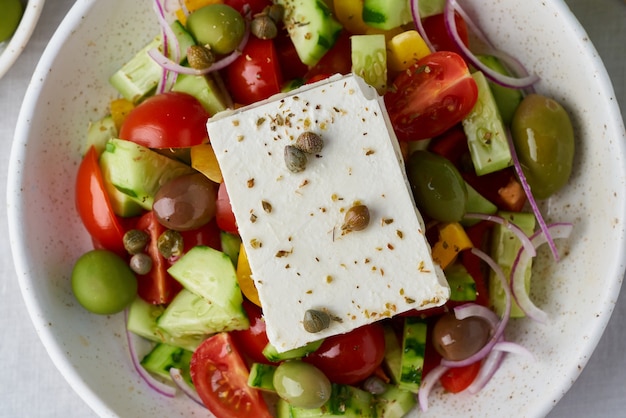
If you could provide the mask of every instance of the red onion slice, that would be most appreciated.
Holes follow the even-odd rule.
[[[500,281],[505,294],[505,308],[502,316],[490,339],[481,349],[471,356],[463,360],[454,361],[443,359],[440,365],[447,367],[460,367],[469,365],[481,360],[487,356],[491,352],[493,347],[502,337],[509,318],[511,307],[511,291],[508,283],[500,266],[488,255],[482,251],[476,248],[472,248],[471,252],[487,263],[493,270]]]
[[[154,390],[164,396],[172,398],[176,396],[176,388],[161,381],[152,376],[141,364],[137,354],[137,339],[141,338],[130,331],[126,328],[126,333],[130,356],[134,367],[143,380]],[[125,323],[128,323],[127,315],[127,311],[125,311]]]
[[[525,285],[524,272],[527,266],[531,262],[531,258],[522,248],[518,253],[511,269],[511,288],[513,296],[521,310],[530,318],[541,323],[545,323],[548,318],[547,314],[539,308],[531,301]],[[573,225],[569,223],[555,223],[546,227],[549,233],[547,236],[543,231],[538,231],[531,237],[531,241],[536,248],[548,242],[548,235],[551,239],[568,238],[573,230]]]
[[[439,365],[435,367],[422,379],[418,393],[418,400],[420,408],[425,413],[428,409],[428,400],[430,392],[435,385],[446,371],[449,370],[449,367]]]
[[[166,20],[164,8],[160,0],[154,0],[153,4],[153,8],[162,31],[163,43],[163,55],[166,56],[171,55],[175,62],[180,62],[180,46],[178,40],[171,27]],[[177,73],[173,73],[171,78],[170,73],[167,69],[163,68],[162,76],[157,87],[157,92],[162,93],[169,90],[175,82],[177,77]],[[172,46],[172,50],[170,55],[169,47],[170,41]]]
[[[454,308],[454,313],[456,318],[460,320],[470,317],[479,317],[483,319],[488,322],[492,329],[496,329],[500,320],[494,311],[485,306],[480,305],[473,303],[467,303],[462,305],[461,305]]]
[[[501,225],[507,228],[517,236],[521,242],[524,249],[530,253],[533,257],[537,254],[535,248],[532,244],[529,237],[516,225],[508,220],[502,217],[497,215],[493,215],[477,213],[466,213],[464,217],[467,219],[475,219],[493,222]]]
[[[179,389],[184,393],[191,399],[200,405],[206,408],[203,402],[199,396],[196,390],[185,381],[180,370],[176,368],[172,368],[168,371],[170,372],[170,376]]]
[[[444,21],[449,34],[464,56],[472,65],[485,74],[485,76],[494,82],[505,87],[520,89],[528,88],[539,80],[538,76],[534,74],[519,78],[507,76],[499,73],[491,69],[482,63],[470,50],[463,42],[458,32],[454,16],[455,9],[459,7],[455,0],[446,0],[444,11]]]
[[[417,31],[420,35],[431,52],[435,52],[435,49],[429,39],[422,24],[421,17],[419,11],[419,0],[411,0],[410,3],[412,17]]]
[[[517,343],[509,341],[504,341],[504,340],[495,344],[493,348],[494,351],[504,352],[508,353],[521,355],[526,357],[534,361],[534,355],[527,349],[521,345]]]
[[[466,392],[470,394],[474,395],[484,388],[494,375],[500,366],[504,358],[505,353],[502,351],[498,351],[492,350],[482,364],[478,374],[473,381],[462,393]]]

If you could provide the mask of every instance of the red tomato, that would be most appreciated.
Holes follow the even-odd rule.
[[[105,189],[102,176],[98,162],[98,158],[95,148],[92,146],[83,159],[78,169],[75,192],[75,204],[81,220],[97,246],[114,252],[120,255],[126,254],[123,243],[123,236],[125,231],[112,209],[109,197]]]
[[[269,0],[225,0],[223,3],[232,7],[241,13],[243,12],[244,5],[249,5],[250,9],[252,15],[259,13],[261,13],[266,6],[269,6],[273,3]]]
[[[453,393],[457,393],[465,389],[474,381],[480,370],[481,366],[481,362],[479,360],[478,362],[462,367],[451,368],[440,377],[440,382],[446,391]]]
[[[205,405],[217,418],[224,418],[253,416],[257,418],[271,418],[268,408],[259,391],[248,386],[247,382],[249,373],[229,333],[219,333],[207,339],[195,350],[190,363],[190,374],[198,394]]]
[[[303,360],[314,365],[324,372],[331,382],[345,384],[353,384],[361,381],[370,376],[381,363],[385,353],[384,330],[380,324],[374,323],[356,329],[347,333],[326,338],[318,350],[308,356]]]
[[[170,302],[182,287],[179,282],[169,275],[167,269],[170,265],[164,257],[159,252],[157,246],[157,241],[159,236],[165,229],[156,219],[152,211],[143,215],[139,220],[136,227],[140,230],[143,230],[149,234],[150,240],[147,250],[147,254],[151,257],[153,264],[151,271],[145,275],[137,275],[138,287],[138,293],[141,298],[150,303],[155,304],[165,304]]]
[[[266,98],[281,91],[282,77],[277,52],[272,40],[261,40],[251,35],[249,40],[242,52],[241,56],[225,69],[226,79],[228,88],[235,102],[246,105]]]
[[[215,249],[221,251],[221,241],[220,230],[215,219],[214,219],[197,229],[185,231],[180,231],[183,238],[184,250],[182,250],[186,253],[192,248],[198,245],[204,245]]]
[[[346,31],[342,31],[332,48],[320,59],[318,63],[309,70],[305,76],[307,80],[319,74],[325,74],[332,75],[337,73],[344,74],[350,73],[352,68],[351,53],[351,45],[350,34]]]
[[[216,220],[220,229],[227,232],[238,234],[238,230],[235,217],[233,213],[229,197],[224,183],[221,183],[218,189],[218,194],[216,204]]]
[[[458,48],[455,42],[449,34],[446,27],[443,14],[438,14],[436,15],[430,16],[422,20],[422,24],[429,40],[437,52],[438,51],[451,51],[462,55],[460,48]],[[469,38],[466,24],[462,17],[455,12],[455,21],[458,33],[461,39],[467,47],[469,43]]]
[[[246,311],[250,324],[249,329],[238,331],[232,331],[231,335],[238,348],[253,361],[260,363],[271,364],[262,353],[263,350],[269,342],[266,333],[266,328],[261,309],[257,306],[245,299],[243,300],[243,306]]]
[[[208,136],[206,130],[206,122],[210,115],[193,96],[179,92],[168,92],[158,94],[147,99],[131,111],[126,118],[118,134],[121,139],[129,140],[150,148],[176,148],[187,147],[200,144],[208,141]]]
[[[464,60],[458,54],[451,52],[437,52],[427,56],[420,60],[412,67],[412,71],[402,72],[394,81],[389,91],[385,96],[385,101],[390,118],[398,139],[405,141],[424,139],[440,135],[461,121],[472,109],[477,99],[478,93],[476,84],[471,76]]]
[[[286,30],[280,30],[275,40],[275,45],[279,59],[281,71],[284,80],[290,80],[304,77],[306,73],[309,69],[307,65],[302,62],[299,57],[292,41]]]

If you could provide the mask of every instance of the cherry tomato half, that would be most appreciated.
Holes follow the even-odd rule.
[[[156,219],[152,211],[143,215],[137,223],[136,229],[145,231],[151,237],[147,249],[147,253],[151,258],[153,263],[152,268],[148,274],[144,275],[137,275],[138,289],[138,295],[147,302],[154,304],[162,304],[169,303],[176,295],[182,287],[180,283],[170,276],[167,270],[170,265],[166,259],[159,253],[157,246],[158,237],[162,234],[165,229]]]
[[[476,84],[470,74],[467,66],[462,57],[455,53],[444,51],[431,54],[423,58],[408,70],[399,74],[394,81],[389,91],[385,96],[385,101],[390,118],[396,134],[400,140],[407,141],[431,138],[443,133],[461,121],[472,109],[477,100],[478,92]]]
[[[235,217],[233,212],[228,194],[224,183],[221,183],[218,189],[218,194],[216,204],[216,217],[217,224],[221,230],[235,234],[238,234],[238,230]]]
[[[249,372],[229,333],[219,333],[207,339],[195,350],[190,363],[190,374],[198,394],[205,405],[217,418],[225,418],[251,416],[259,418],[271,418],[268,408],[258,390],[250,387],[247,383]]]
[[[334,44],[315,65],[309,70],[305,76],[305,79],[308,80],[320,74],[331,75],[338,73],[343,74],[349,74],[352,68],[351,53],[351,45],[350,34],[346,31],[342,31]]]
[[[444,14],[435,14],[437,15],[430,16],[422,20],[423,28],[436,51],[451,51],[462,55],[460,48],[456,44],[456,43],[449,34],[444,21]],[[469,38],[466,24],[462,17],[455,12],[454,16],[457,30],[461,39],[467,47],[469,43]]]
[[[331,382],[345,384],[353,384],[361,381],[370,376],[381,363],[385,353],[384,330],[380,324],[374,323],[356,329],[350,332],[326,338],[319,349],[307,356],[304,360],[314,365],[324,372]]]
[[[120,255],[126,254],[123,244],[123,236],[125,231],[117,217],[114,213],[107,193],[104,187],[104,183],[98,162],[98,155],[93,145],[83,159],[78,169],[75,192],[75,201],[76,207],[83,224],[91,236],[97,247],[107,249]]]
[[[234,62],[225,69],[226,81],[234,101],[240,104],[247,105],[266,98],[281,91],[282,77],[277,52],[272,40],[264,40],[251,36],[242,53]]]
[[[266,359],[262,352],[269,342],[266,333],[266,328],[261,309],[250,301],[244,299],[243,306],[247,314],[250,324],[249,329],[238,331],[232,331],[231,335],[238,348],[254,362],[269,364],[272,363]]]
[[[465,389],[474,381],[480,370],[481,366],[481,362],[479,361],[466,366],[451,368],[444,373],[440,378],[440,382],[446,391],[453,393],[458,393]]]
[[[210,115],[203,107],[198,100],[189,94],[178,92],[167,92],[150,97],[133,109],[127,116],[118,134],[121,139],[129,140],[149,148],[181,148],[200,144],[208,141],[208,136],[206,130],[206,122]]]

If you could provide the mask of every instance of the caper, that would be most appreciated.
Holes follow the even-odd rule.
[[[143,251],[148,243],[149,239],[149,235],[145,232],[140,230],[135,229],[131,229],[124,234],[123,239],[123,244],[126,250],[130,254],[137,254]]]
[[[284,158],[286,166],[290,172],[296,173],[304,171],[306,167],[307,161],[306,154],[296,147],[291,145],[287,145],[284,150]]]
[[[183,251],[183,238],[180,232],[172,230],[166,230],[157,238],[157,246],[158,250],[164,258],[168,259],[174,257],[178,257],[182,255]]]
[[[283,19],[285,10],[283,5],[278,4],[274,4],[270,6],[268,6],[262,11],[271,18],[275,23],[280,23]]]
[[[560,189],[568,182],[572,169],[575,148],[574,139],[574,133],[571,121],[565,109],[557,102],[550,98],[536,94],[530,94],[523,99],[514,114],[511,126],[511,132],[517,154],[534,197],[538,199],[546,199]]]
[[[298,136],[296,140],[295,147],[306,153],[313,154],[319,153],[323,149],[324,143],[322,138],[317,134],[313,132],[309,131],[305,131]]]
[[[140,275],[144,275],[147,274],[151,271],[153,263],[151,257],[144,253],[137,253],[132,256],[129,262],[129,264],[132,271]]]
[[[303,326],[306,331],[310,333],[317,333],[329,327],[331,319],[329,314],[326,312],[318,310],[309,309],[305,312],[303,320]]]
[[[491,328],[487,321],[479,317],[473,316],[460,320],[452,313],[448,313],[441,316],[434,325],[432,338],[434,347],[445,359],[454,361],[465,360],[480,350],[487,342],[491,335]]]
[[[187,50],[187,59],[190,66],[191,67],[198,70],[203,70],[210,67],[216,60],[215,56],[211,50],[205,46],[199,45],[191,45]]]
[[[308,409],[319,408],[327,402],[331,394],[331,383],[321,370],[311,364],[298,360],[291,360],[281,363],[276,369],[273,378],[273,383],[278,395],[290,404],[295,407]]]
[[[458,170],[448,159],[428,151],[416,151],[411,154],[407,162],[407,173],[417,207],[426,215],[433,219],[444,222],[459,222],[465,213],[467,198],[467,189],[464,180]]]
[[[360,204],[351,207],[346,213],[344,218],[344,222],[341,229],[346,232],[356,231],[360,231],[366,228],[370,221],[370,215],[368,207],[364,205]]]
[[[250,30],[253,35],[260,39],[272,39],[277,36],[278,30],[275,23],[269,16],[264,14],[260,14],[253,19],[251,23]]]

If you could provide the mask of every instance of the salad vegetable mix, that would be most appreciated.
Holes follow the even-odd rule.
[[[568,115],[558,102],[533,91],[538,77],[528,72],[515,58],[495,48],[456,0],[352,0],[323,2],[313,0],[189,0],[175,4],[154,0],[153,7],[162,32],[109,78],[119,93],[106,116],[89,126],[84,156],[76,175],[76,208],[95,246],[75,263],[71,286],[81,306],[99,315],[125,311],[129,346],[134,365],[147,384],[165,396],[174,397],[179,390],[218,416],[343,416],[400,417],[417,407],[427,410],[430,390],[439,384],[449,393],[481,391],[509,353],[533,356],[521,346],[504,338],[509,319],[524,317],[545,323],[548,315],[532,302],[529,292],[533,260],[540,245],[547,244],[556,262],[561,258],[554,240],[568,238],[572,224],[546,223],[535,199],[547,199],[568,183],[574,155],[574,135]],[[361,77],[383,97],[390,128],[398,139],[406,175],[436,264],[441,267],[450,288],[450,299],[440,307],[409,311],[284,352],[271,345],[266,334],[263,304],[255,286],[261,279],[252,272],[206,124],[217,112],[247,105],[341,74],[353,74]],[[308,160],[323,150],[324,140],[309,130],[285,152],[286,171],[301,172]],[[357,234],[373,222],[365,204],[355,204],[347,213],[342,232]],[[308,310],[302,321],[306,332],[317,333],[339,319],[322,310]],[[136,339],[151,341],[151,352],[139,353]],[[271,201],[262,201],[263,212],[272,212]]]

